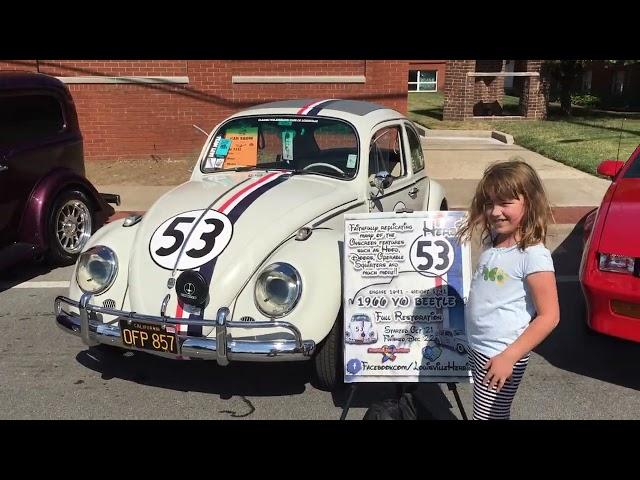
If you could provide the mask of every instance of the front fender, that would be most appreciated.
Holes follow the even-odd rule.
[[[92,297],[91,303],[98,305],[104,305],[105,300],[114,300],[116,309],[125,310],[129,308],[125,300],[128,284],[128,270],[130,255],[139,225],[139,223],[130,227],[123,227],[124,218],[106,225],[95,233],[89,240],[83,252],[94,246],[101,245],[107,246],[115,252],[118,262],[118,268],[116,277],[112,285],[105,291]],[[70,281],[69,294],[69,298],[78,301],[83,293],[76,281],[76,274],[78,263],[76,261]]]
[[[343,237],[342,233],[327,229],[315,229],[310,237],[304,241],[290,239],[268,257],[239,294],[232,311],[233,320],[237,321],[244,317],[249,316],[259,321],[268,319],[256,307],[254,299],[255,284],[258,276],[266,266],[276,262],[290,263],[300,274],[302,281],[302,293],[299,301],[290,313],[276,320],[293,323],[300,331],[304,340],[314,340],[317,344],[328,335],[339,313],[342,300],[342,275],[341,266]],[[250,335],[248,328],[245,332]]]
[[[18,230],[18,238],[23,242],[34,244],[38,250],[42,251],[46,249],[48,240],[47,226],[50,207],[60,193],[67,189],[76,188],[85,192],[95,207],[97,225],[102,224],[114,211],[112,207],[105,202],[92,184],[85,178],[66,168],[59,168],[46,175],[35,186],[25,206]]]
[[[422,209],[424,211],[440,211],[442,203],[445,198],[445,191],[443,186],[433,179],[429,179],[429,193],[428,197],[425,197]]]

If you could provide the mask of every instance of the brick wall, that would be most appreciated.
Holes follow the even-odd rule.
[[[475,70],[475,60],[448,60],[446,64],[446,76],[444,90],[445,94],[444,96],[443,119],[458,121],[473,116],[474,79],[466,74]]]
[[[531,72],[541,72],[541,77],[523,77],[522,90],[520,101],[520,107],[523,116],[528,119],[544,119],[547,117],[546,100],[549,90],[548,80],[542,71],[542,60],[526,60],[524,67],[524,71]]]
[[[403,113],[407,112],[407,61],[342,60],[338,61],[285,61],[209,60],[205,61],[181,60],[154,61],[108,60],[63,61],[53,60],[26,60],[22,61],[0,61],[0,70],[19,70],[36,71],[56,76],[188,76],[189,84],[68,84],[75,103],[84,140],[86,160],[189,157],[196,158],[205,137],[191,125],[193,123],[208,131],[228,115],[248,106],[269,101],[297,98],[338,98],[359,99],[380,103]],[[256,76],[275,75],[365,76],[365,83],[266,84],[233,84],[232,76]]]

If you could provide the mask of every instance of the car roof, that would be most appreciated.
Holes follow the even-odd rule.
[[[279,101],[251,106],[236,113],[232,117],[251,115],[267,115],[271,114],[308,116],[313,117],[330,117],[339,118],[356,123],[370,123],[375,124],[386,120],[402,118],[406,120],[406,116],[399,112],[382,105],[371,102],[358,100],[305,98],[307,99],[300,99]]]
[[[0,73],[0,90],[23,89],[52,88],[66,90],[65,84],[57,78],[47,75],[39,73],[22,71],[4,71]]]

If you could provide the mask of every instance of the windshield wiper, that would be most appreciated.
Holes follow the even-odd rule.
[[[302,174],[300,175],[308,174],[319,175],[325,177],[339,176],[341,178],[345,178],[349,176],[345,173],[340,173],[336,171],[329,174],[310,170],[298,169],[294,169],[290,171],[292,175],[297,175]]]
[[[237,172],[244,171],[248,171],[253,170],[257,168],[256,166],[235,166],[237,167],[233,167],[219,170],[217,171],[233,171]]]

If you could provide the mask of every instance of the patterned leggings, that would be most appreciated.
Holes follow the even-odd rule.
[[[483,368],[490,357],[471,349],[469,357],[471,361],[474,385],[473,390],[473,420],[496,420],[500,419],[507,420],[510,418],[511,405],[523,376],[529,360],[530,354],[528,354],[515,364],[511,378],[507,381],[499,392],[495,389],[490,389],[481,382],[488,371]]]

